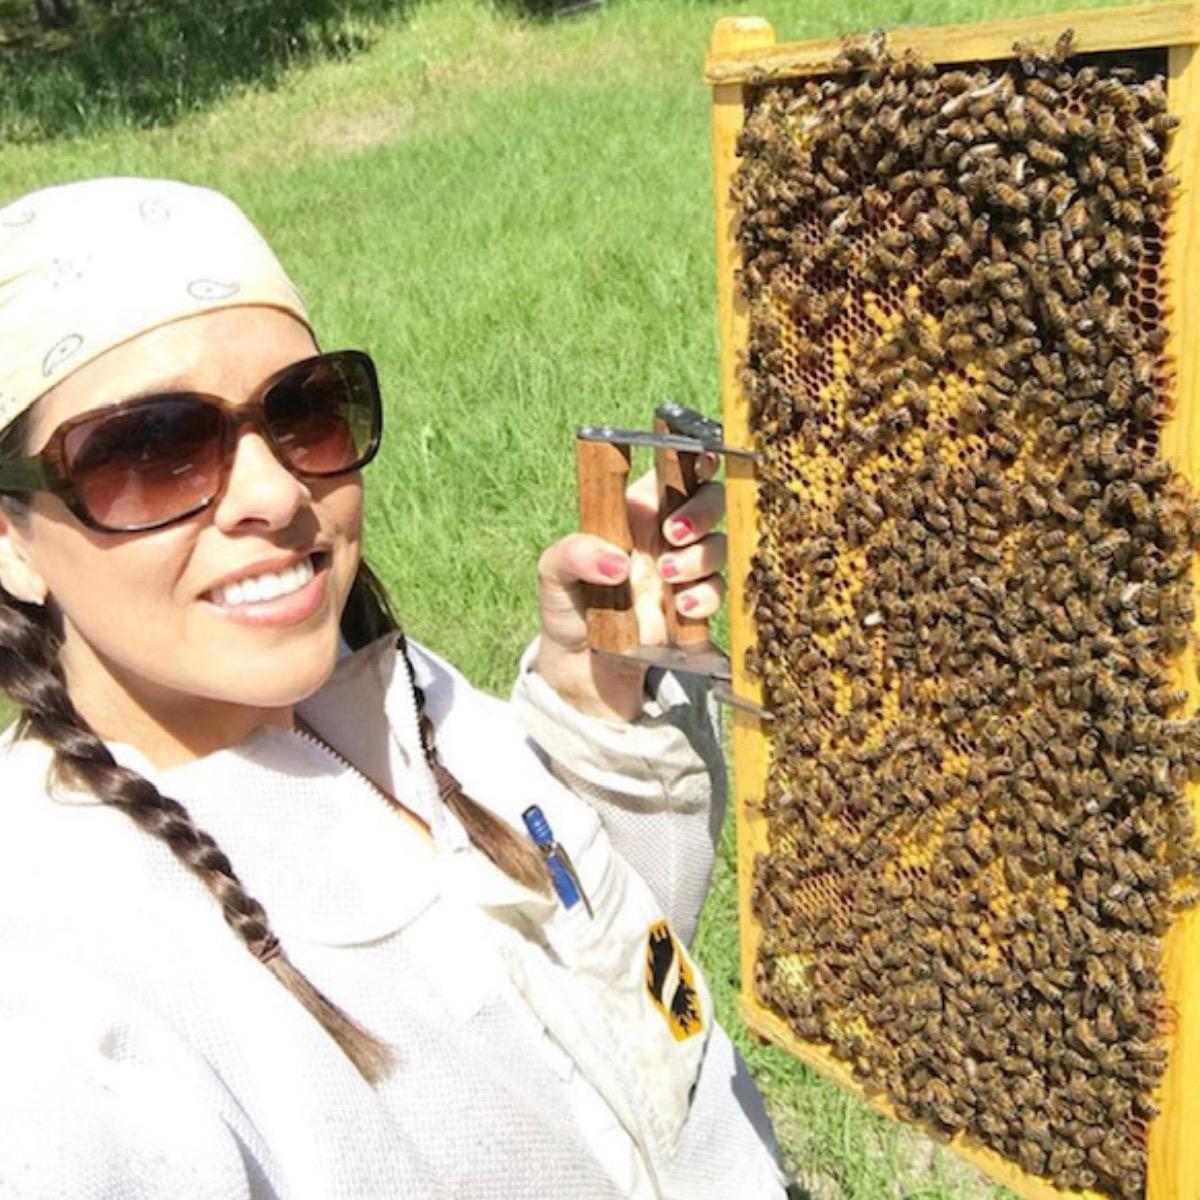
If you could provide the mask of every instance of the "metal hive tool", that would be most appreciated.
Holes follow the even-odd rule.
[[[698,489],[697,459],[704,452],[754,461],[756,452],[725,444],[721,424],[670,401],[657,408],[654,431],[621,429],[610,426],[583,426],[577,432],[576,452],[581,528],[630,551],[633,541],[627,514],[625,494],[632,446],[645,446],[654,450],[658,495],[658,529]],[[729,657],[712,642],[708,620],[688,618],[678,613],[670,599],[675,589],[667,587],[663,607],[668,640],[666,645],[642,645],[629,581],[613,586],[588,585],[585,592],[588,607],[589,643],[595,653],[633,660],[662,669],[702,676],[711,681],[714,696],[722,702],[768,720],[771,714],[751,700],[735,694],[730,686],[731,668]]]

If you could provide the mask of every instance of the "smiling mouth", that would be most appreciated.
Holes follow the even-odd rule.
[[[275,600],[301,591],[311,583],[320,569],[324,566],[328,556],[322,552],[315,552],[293,565],[280,571],[267,571],[225,584],[209,593],[209,598],[218,606],[229,609]]]

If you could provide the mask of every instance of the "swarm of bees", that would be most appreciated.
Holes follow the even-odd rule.
[[[1192,563],[1200,538],[1200,504],[1159,448],[1174,383],[1167,359],[1162,256],[1174,181],[1163,166],[1170,129],[1161,54],[1074,57],[1069,32],[1047,51],[1019,45],[1004,63],[944,69],[890,50],[881,36],[847,45],[829,77],[752,85],[738,152],[740,283],[752,316],[743,379],[759,450],[760,544],[748,585],[759,641],[749,657],[773,712],[771,773],[762,803],[770,838],[755,873],[758,995],[805,1041],[825,1044],[906,1119],[983,1144],[1055,1185],[1132,1198],[1144,1195],[1147,1129],[1165,1062],[1172,1013],[1161,983],[1162,938],[1179,906],[1194,902],[1197,859],[1185,787],[1200,774],[1200,723],[1184,715],[1179,664],[1192,654]]]

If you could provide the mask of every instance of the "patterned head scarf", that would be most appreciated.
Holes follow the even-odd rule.
[[[148,330],[197,313],[239,305],[264,305],[286,310],[310,326],[305,302],[256,228],[232,201],[212,190],[170,181],[129,178],[103,178],[53,187],[26,196],[0,209],[0,430],[7,426],[55,384],[104,352]]]

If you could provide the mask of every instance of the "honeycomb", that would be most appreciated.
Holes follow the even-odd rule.
[[[742,375],[758,451],[759,546],[747,585],[758,637],[747,661],[775,715],[763,812],[769,839],[756,864],[752,907],[761,932],[754,988],[801,1040],[826,1046],[904,1119],[987,1147],[1053,1185],[1127,1198],[1145,1194],[1146,1134],[1166,1060],[1171,1014],[1161,981],[1162,938],[1177,911],[1195,900],[1197,853],[1185,787],[1200,774],[1200,728],[1175,685],[1193,633],[1192,563],[1200,537],[1200,504],[1160,452],[1160,434],[1173,402],[1162,257],[1174,181],[1163,169],[1169,133],[1163,53],[1078,57],[1067,32],[1052,49],[1019,46],[1001,63],[937,68],[879,37],[847,45],[829,77],[751,83],[733,187],[750,335]]]

